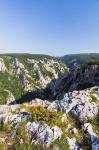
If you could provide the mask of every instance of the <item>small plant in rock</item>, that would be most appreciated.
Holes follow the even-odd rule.
[[[92,102],[97,102],[97,98],[92,94],[90,94],[91,99],[92,97]]]
[[[67,140],[64,134],[61,138],[62,139],[58,139],[51,145],[50,149],[51,147],[51,150],[53,150],[55,147],[59,149],[60,150],[70,150]]]
[[[2,119],[0,121],[0,129],[2,132],[4,124],[4,123]]]

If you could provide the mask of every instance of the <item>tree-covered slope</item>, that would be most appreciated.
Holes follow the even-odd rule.
[[[87,62],[92,61],[99,60],[99,53],[89,53],[87,54],[77,54],[63,55],[65,56],[58,58],[61,60],[69,67],[71,67],[72,64],[76,62],[76,63],[80,64],[89,63]]]
[[[1,55],[0,60],[0,96],[1,100],[0,111],[0,149],[4,150],[43,150],[94,150],[99,149],[99,91],[99,61],[92,62],[79,66],[74,70],[66,74],[67,70],[66,66],[60,61],[51,57],[41,56],[43,57],[37,55],[37,58],[27,55],[20,55]],[[29,93],[36,94],[34,98],[29,95]],[[10,103],[14,98],[19,98],[19,99]],[[38,97],[39,94],[41,94],[43,98]],[[25,95],[25,101],[22,99]],[[6,101],[8,104],[3,105]],[[47,95],[48,99],[44,97]],[[45,87],[49,84],[50,86]],[[22,98],[20,100],[19,96]]]
[[[24,94],[30,91],[32,91],[38,89],[45,88],[47,84],[51,82],[51,80],[59,78],[62,75],[67,72],[67,68],[65,64],[53,57],[45,55],[40,55],[22,54],[1,54],[0,57],[0,103],[3,104],[7,102],[9,103],[9,102],[19,98]]]

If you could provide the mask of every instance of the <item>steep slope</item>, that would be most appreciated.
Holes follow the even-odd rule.
[[[91,62],[83,65],[81,66],[80,66],[74,70],[73,70],[68,74],[62,78],[58,80],[55,82],[53,87],[50,86],[48,89],[50,93],[51,91],[50,95],[53,96],[53,99],[58,98],[57,96],[61,97],[58,95],[62,94],[61,95],[65,92],[67,92],[77,90],[81,90],[89,88],[95,86],[99,86],[99,61],[94,61],[96,62]]]
[[[37,98],[40,90],[36,91],[36,98],[25,101],[17,101],[13,105],[9,104],[4,105],[0,105],[0,149],[5,150],[11,149],[18,150],[24,149],[25,150],[99,150],[99,61],[95,62],[92,62],[82,66],[63,76],[59,79],[54,80],[41,92],[41,96],[44,92],[48,94],[48,99],[41,99]],[[12,71],[14,71],[16,76],[20,75],[21,67],[17,67],[23,65],[18,56],[14,58],[14,70],[11,69],[10,74],[4,62],[2,58],[2,63],[1,67],[2,73],[5,73],[5,69],[9,76],[9,74],[13,75]],[[29,58],[27,61],[32,62]],[[25,69],[25,73],[27,73]],[[6,76],[5,79],[6,81]]]
[[[63,98],[59,100],[56,100],[52,102],[45,100],[38,99],[34,99],[30,102],[17,105],[18,104],[12,105],[0,105],[0,148],[3,150],[13,149],[18,150],[24,149],[29,150],[85,150],[98,150],[99,148],[99,115],[98,111],[99,99],[99,87],[95,87],[93,88],[88,89],[81,91],[75,91],[67,93],[64,93]]]
[[[67,67],[62,62],[57,60],[57,59],[50,56],[44,55],[39,55],[21,54],[3,54],[1,55],[0,56],[0,102],[1,104],[8,103],[14,100],[19,98],[24,94],[30,91],[34,91],[33,90],[45,88],[47,84],[51,82],[53,79],[57,79],[58,78],[62,75],[67,72]]]
[[[58,58],[61,60],[70,68],[77,64],[82,64],[87,63],[91,61],[99,60],[99,53],[90,53],[86,54],[75,54],[65,55],[61,57]]]

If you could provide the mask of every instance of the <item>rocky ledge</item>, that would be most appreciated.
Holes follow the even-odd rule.
[[[60,95],[60,100],[56,100],[52,102],[45,100],[38,99],[34,99],[30,102],[25,103],[21,104],[9,105],[0,105],[0,143],[3,143],[8,149],[8,147],[12,148],[17,149],[17,146],[21,147],[25,148],[30,146],[32,150],[35,146],[37,150],[40,145],[40,149],[57,150],[80,150],[87,149],[98,150],[99,148],[99,115],[98,110],[99,102],[97,97],[99,96],[98,93],[98,87],[94,87],[85,90],[79,91],[75,91],[67,93],[66,93],[61,97]]]

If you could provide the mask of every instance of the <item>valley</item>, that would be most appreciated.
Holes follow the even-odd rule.
[[[75,65],[75,64],[70,67],[67,62],[67,65],[61,60],[51,56],[43,55],[17,54],[2,54],[0,57],[0,148],[3,150],[68,150],[99,150],[99,59],[94,60]]]

